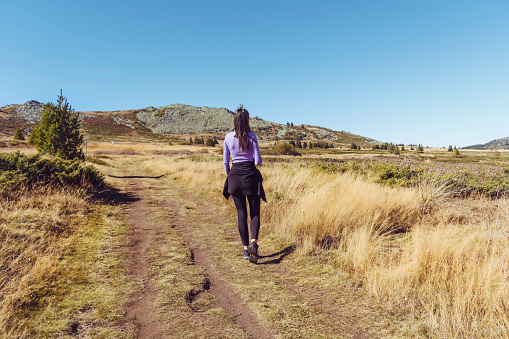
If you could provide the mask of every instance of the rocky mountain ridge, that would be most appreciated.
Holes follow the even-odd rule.
[[[506,137],[502,138],[496,139],[484,144],[478,144],[465,147],[462,148],[466,149],[475,149],[484,150],[505,149],[509,149],[509,137]]]
[[[111,135],[150,133],[158,135],[165,134],[190,134],[205,133],[223,135],[233,129],[233,112],[225,108],[218,108],[205,106],[201,107],[179,104],[174,104],[158,108],[150,107],[139,109],[115,111],[93,111],[85,112],[77,111],[80,115],[84,132],[90,135]],[[378,143],[378,141],[346,132],[340,132],[317,126],[305,125],[294,126],[271,122],[255,116],[250,118],[250,125],[260,140],[296,139],[336,141],[345,144],[352,142],[368,145]],[[32,100],[22,104],[8,105],[0,108],[0,124],[2,119],[17,119],[28,124],[34,124],[39,123],[44,106],[42,103]]]

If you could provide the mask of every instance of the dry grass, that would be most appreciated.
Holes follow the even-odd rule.
[[[82,192],[70,192],[49,187],[15,191],[0,191],[0,273],[0,337],[44,337],[70,334],[75,335],[79,334],[106,333],[115,336],[117,332],[112,321],[121,314],[120,305],[113,300],[120,300],[117,290],[104,288],[112,284],[117,284],[122,281],[127,289],[129,286],[121,267],[108,262],[119,257],[111,252],[107,258],[97,253],[98,248],[107,248],[112,245],[111,239],[103,233],[108,224],[100,211],[101,207],[92,205]],[[102,269],[108,276],[97,276],[99,265],[109,265],[107,270]],[[119,270],[114,275],[112,270]],[[111,207],[108,212],[112,213]]]
[[[442,196],[440,188],[431,184],[419,189],[381,187],[365,178],[319,172],[294,164],[281,164],[275,163],[260,167],[265,179],[264,184],[269,200],[262,212],[263,223],[274,229],[282,237],[289,238],[299,245],[301,255],[313,253],[347,270],[373,294],[388,301],[396,307],[402,307],[427,316],[427,335],[438,337],[509,337],[509,293],[506,285],[509,280],[509,240],[504,232],[508,230],[509,203],[505,200],[498,200],[494,208],[494,201],[476,200],[451,201],[447,196]],[[183,182],[192,187],[211,192],[219,198],[225,177],[222,165],[214,156],[208,160],[182,157],[154,158],[145,161],[145,167]]]
[[[191,152],[195,152],[200,149],[209,149],[214,150],[214,148],[210,147],[191,145],[188,146],[184,145],[173,145],[161,143],[137,143],[117,142],[113,143],[103,142],[87,142],[87,150],[92,154],[98,151],[136,151],[140,152],[147,151],[184,151],[181,153],[185,153],[187,151]]]
[[[37,300],[39,296],[46,294],[49,287],[57,272],[58,258],[61,254],[68,240],[68,234],[73,231],[72,219],[68,215],[82,212],[87,208],[87,202],[82,198],[59,191],[54,191],[47,188],[28,192],[3,192],[0,204],[0,218],[2,226],[0,230],[1,246],[0,266],[2,270],[1,288],[2,300],[0,311],[0,327],[5,335],[23,325],[25,313]]]
[[[508,257],[509,253],[508,239],[503,239],[490,236],[491,225],[481,225],[473,224],[457,226],[444,224],[437,226],[419,225],[413,228],[405,242],[400,246],[401,254],[387,258],[383,264],[371,270],[366,278],[367,283],[374,294],[397,302],[404,300],[408,303],[417,303],[422,306],[429,317],[430,331],[440,337],[469,337],[473,335],[484,337],[507,337],[509,326],[508,308],[509,292],[507,286],[509,279]]]

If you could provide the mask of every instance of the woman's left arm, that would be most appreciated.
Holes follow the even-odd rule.
[[[230,158],[230,153],[225,137],[225,140],[223,146],[223,162],[225,171],[227,176],[229,175],[230,169],[230,164],[229,166]]]
[[[252,144],[253,154],[254,160],[256,165],[260,165],[262,164],[262,160],[260,152],[256,135],[254,135]]]

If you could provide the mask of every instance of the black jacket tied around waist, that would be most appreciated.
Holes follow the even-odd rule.
[[[266,202],[266,198],[262,183],[263,179],[261,173],[256,167],[253,160],[244,162],[233,163],[232,168],[228,176],[225,181],[223,192],[224,197],[228,199],[230,195],[242,194],[245,195],[259,195],[262,200]]]

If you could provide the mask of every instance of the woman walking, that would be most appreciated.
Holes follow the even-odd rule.
[[[227,200],[231,194],[236,207],[238,216],[238,229],[244,248],[244,259],[249,259],[250,262],[257,263],[258,259],[258,236],[260,225],[260,199],[266,200],[262,184],[262,177],[255,165],[260,165],[262,162],[256,135],[251,132],[249,124],[249,112],[240,105],[234,115],[234,131],[227,134],[225,137],[223,149],[223,161],[225,170],[227,177],[224,188],[223,193]],[[246,198],[249,205],[251,222],[250,220],[251,241],[249,241],[249,233],[247,219],[247,211]],[[230,155],[232,159],[232,167],[230,171]]]

